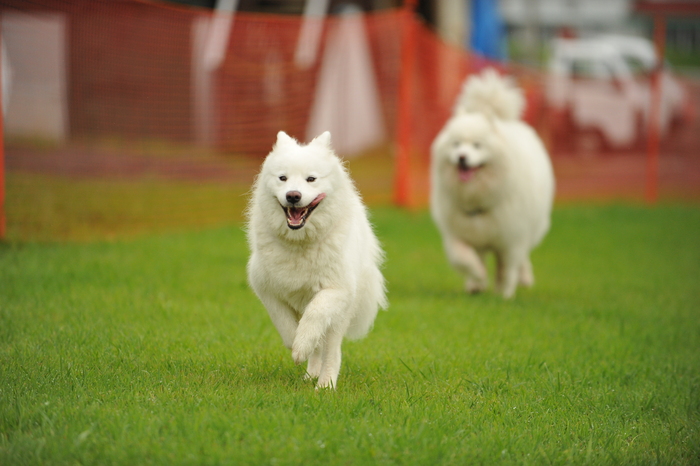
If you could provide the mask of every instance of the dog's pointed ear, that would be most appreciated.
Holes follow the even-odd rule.
[[[310,144],[317,145],[319,145],[326,148],[330,148],[331,140],[331,135],[329,131],[325,131],[320,135],[313,139]]]
[[[276,147],[280,147],[286,145],[294,144],[295,140],[288,135],[283,131],[279,131],[277,135]]]

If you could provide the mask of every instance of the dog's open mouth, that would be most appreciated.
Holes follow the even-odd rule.
[[[458,164],[458,169],[459,177],[460,181],[465,182],[469,181],[481,167],[481,165],[475,166],[469,166],[467,163],[465,158],[460,157]]]
[[[326,195],[325,193],[321,193],[310,203],[304,207],[296,207],[292,206],[288,207],[282,206],[282,207],[286,214],[287,222],[289,228],[295,230],[302,228],[313,211],[320,203],[324,199]]]

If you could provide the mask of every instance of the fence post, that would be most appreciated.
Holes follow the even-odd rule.
[[[0,56],[0,241],[4,240],[6,236],[6,220],[5,197],[5,166],[4,143],[4,117],[2,87],[3,82],[2,75],[3,71],[2,62],[2,56]],[[2,41],[2,32],[1,23],[2,15],[0,15],[0,41]],[[0,44],[0,49],[3,49],[2,44]],[[0,50],[0,54],[5,53],[1,50]]]
[[[666,19],[663,13],[659,12],[654,15],[654,42],[657,55],[657,63],[653,71],[650,84],[650,106],[648,131],[646,189],[645,196],[647,203],[651,204],[655,204],[658,199],[660,143],[660,119],[662,84],[661,82],[665,51],[666,25]]]
[[[402,36],[401,41],[400,74],[398,86],[398,97],[396,147],[397,149],[395,167],[394,201],[397,205],[405,207],[413,204],[412,192],[411,155],[411,130],[412,110],[413,74],[415,59],[416,33],[414,14],[416,4],[416,0],[405,0],[401,18],[401,24]]]

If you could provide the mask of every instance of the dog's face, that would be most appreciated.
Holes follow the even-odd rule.
[[[479,172],[492,162],[493,154],[490,138],[490,126],[487,120],[483,116],[464,114],[451,120],[440,135],[438,143],[437,154],[446,170],[450,170],[454,173],[451,178],[456,178],[462,183],[468,183],[478,176]]]
[[[476,186],[481,184],[499,170],[499,166],[502,162],[500,155],[501,149],[497,142],[497,130],[492,122],[482,115],[474,114],[461,114],[451,119],[443,129],[436,139],[432,149],[433,163],[437,164],[436,169],[440,172],[441,180],[466,188],[472,185]]]
[[[319,136],[307,145],[300,145],[285,133],[280,132],[273,150],[266,159],[258,182],[263,185],[265,202],[277,203],[276,211],[267,214],[279,216],[279,222],[284,221],[289,229],[298,230],[303,229],[317,209],[323,210],[323,203],[334,191],[332,180],[338,167],[339,162],[330,148],[330,133],[326,132]]]
[[[434,193],[442,192],[463,209],[472,210],[487,210],[498,203],[507,192],[511,170],[505,144],[501,135],[498,123],[481,114],[466,113],[453,116],[436,138],[431,149],[432,162],[432,180]]]

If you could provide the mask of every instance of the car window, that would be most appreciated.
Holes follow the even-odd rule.
[[[634,76],[638,76],[648,74],[649,70],[645,63],[637,57],[630,55],[623,55],[624,60],[628,66],[630,71]]]
[[[572,61],[571,70],[572,77],[576,79],[610,79],[612,75],[611,69],[604,63],[590,59],[576,59]]]
[[[571,71],[572,77],[579,79],[584,79],[591,78],[593,74],[592,63],[588,60],[582,60],[573,60],[571,64]]]

